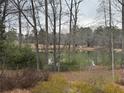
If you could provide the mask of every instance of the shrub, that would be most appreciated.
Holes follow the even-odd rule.
[[[75,63],[77,62],[72,61],[72,62],[61,63],[60,66],[60,70],[63,71],[70,71],[79,70],[80,68],[79,69],[79,64]]]
[[[47,72],[40,72],[33,70],[26,70],[18,72],[17,72],[13,75],[11,76],[6,73],[1,74],[0,77],[0,92],[9,90],[18,89],[25,89],[33,87],[40,81],[47,81],[49,76]]]
[[[110,84],[106,84],[103,89],[104,91],[104,93],[124,93],[124,90],[119,87],[119,86],[112,83]]]
[[[124,78],[120,79],[120,80],[116,82],[117,84],[124,85]]]
[[[71,55],[69,58],[68,54],[64,53],[63,52],[63,56],[60,58],[62,58],[60,66],[60,70],[63,71],[72,71],[84,69],[89,65],[89,63],[87,59],[88,59],[86,55],[86,53],[79,53],[69,54]]]
[[[17,45],[12,44],[8,44],[6,51],[6,64],[5,62],[6,68],[11,69],[18,69],[16,68],[20,69],[28,67],[31,68],[35,66],[36,62],[35,61],[35,57],[34,53],[31,48],[26,46],[26,47],[19,48]]]

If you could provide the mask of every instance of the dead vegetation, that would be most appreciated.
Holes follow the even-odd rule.
[[[124,86],[124,70],[123,68],[120,72],[120,78],[117,82],[116,80],[116,83],[122,86]]]
[[[28,90],[24,90],[16,89],[12,91],[7,91],[3,93],[32,93]]]
[[[49,76],[48,73],[48,72],[41,71],[31,70],[22,70],[24,71],[14,72],[16,73],[12,75],[5,73],[5,72],[0,75],[0,92],[12,90],[17,89],[28,89],[33,87],[40,81],[47,81]]]

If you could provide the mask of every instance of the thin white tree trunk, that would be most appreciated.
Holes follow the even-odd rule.
[[[115,79],[115,70],[114,57],[114,42],[113,37],[112,24],[112,12],[111,8],[112,10],[111,5],[111,0],[109,0],[109,16],[110,18],[109,23],[110,29],[111,33],[110,31],[111,35],[111,54],[112,68],[112,78],[114,82]]]

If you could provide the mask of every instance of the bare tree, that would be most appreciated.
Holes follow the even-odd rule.
[[[101,16],[104,21],[104,26],[107,27],[108,25],[108,19],[107,21],[108,17],[108,2],[105,0],[98,0],[100,1],[99,6],[97,10],[98,14],[100,14],[100,18]],[[100,21],[101,21],[101,20],[100,19]]]
[[[0,0],[0,5],[4,3],[5,2],[7,1],[5,0]]]
[[[103,3],[104,14],[105,26],[106,28],[107,26],[107,14],[106,11],[107,13],[106,8],[106,3],[105,5],[106,1],[104,0],[102,1]]]
[[[124,0],[120,1],[120,0],[117,1],[121,4],[122,8],[122,12],[121,10],[122,16],[122,32],[121,30],[122,38],[122,60],[124,64],[124,57],[123,59],[124,53]]]
[[[61,46],[60,48],[61,44],[61,29],[62,21],[61,23],[62,19],[62,0],[59,0],[59,7],[60,5],[59,9],[60,7],[59,14],[59,49],[58,47],[59,53],[59,58],[58,56],[59,61],[59,65],[60,66],[60,62],[61,52]],[[58,72],[60,69],[60,67],[59,67],[58,68]]]
[[[73,36],[73,51],[75,51],[75,34],[77,30],[77,23],[78,19],[79,7],[81,3],[83,0],[74,0],[74,15],[73,20],[74,20],[73,33],[72,32]]]
[[[57,61],[57,59],[56,52],[57,54],[56,49],[56,27],[57,13],[57,9],[56,5],[55,0],[52,0],[50,4],[51,4],[51,6],[53,14],[53,39],[54,51],[54,55],[53,53],[54,57],[54,69],[56,72],[57,68],[56,69],[57,65],[56,67]]]
[[[19,47],[23,46],[22,45],[22,18],[21,11],[22,11],[24,6],[27,1],[25,0],[16,0],[18,9],[14,11],[12,11],[16,13],[14,14],[18,14],[18,21],[19,27],[18,25],[19,33]],[[11,13],[13,14],[15,13]]]
[[[5,51],[5,39],[6,41],[5,32],[5,22],[7,11],[8,4],[8,0],[0,0],[0,59],[1,65],[1,69],[0,76],[1,74],[1,77],[4,72],[6,59],[6,55],[4,54],[6,54]],[[0,87],[0,91],[1,93],[1,89]]]
[[[124,0],[122,0],[122,52],[123,50],[122,54],[122,58],[124,55]],[[124,58],[123,61],[124,63]]]
[[[104,11],[104,15],[105,23],[105,27],[107,27],[107,19],[106,8],[106,4],[105,6],[106,1],[104,0],[103,0],[103,4],[104,8],[103,7]]]
[[[37,30],[38,32],[37,28],[37,24],[35,12],[34,1],[35,0],[31,0],[32,10],[33,20],[34,26],[34,30],[35,40],[36,54],[37,66],[37,70],[41,69],[40,68],[40,63],[39,65],[40,61],[39,50],[38,43],[39,45],[38,40],[38,34]]]
[[[21,3],[20,5],[21,1],[22,0],[17,0],[18,6],[18,11],[19,9],[18,15],[18,19],[19,23],[18,21],[19,25],[19,47],[21,47],[22,43],[22,31],[21,18],[21,10],[20,12],[21,8]]]
[[[23,46],[22,45],[22,15],[21,11],[22,11],[27,1],[28,0],[15,0],[15,1],[17,4],[18,9],[16,9],[13,7],[14,8],[7,11],[9,11],[8,15],[10,15],[10,14],[15,16],[15,14],[18,15],[18,26],[19,24],[18,28],[19,32],[18,38],[19,36],[19,47]],[[12,7],[12,5],[10,3],[9,5]],[[26,9],[25,11],[27,11]],[[10,2],[11,2],[11,1],[10,0]]]
[[[112,77],[114,81],[115,77],[115,72],[114,69],[115,71],[114,66],[114,45],[113,36],[112,23],[112,11],[111,4],[111,0],[109,0],[109,25],[111,32],[111,54],[112,68]]]
[[[49,1],[45,0],[45,23],[46,35],[46,63],[48,63],[48,2]]]
[[[7,13],[8,1],[9,0],[3,0],[4,2],[4,7],[2,15],[2,22],[5,22],[5,20],[7,16],[6,17]]]
[[[68,46],[69,50],[68,48],[69,54],[69,61],[70,63],[71,55],[71,47],[72,33],[72,24],[73,18],[72,20],[73,14],[73,4],[74,0],[71,0],[70,3],[70,7],[69,4],[67,1],[68,0],[65,0],[67,6],[69,10],[69,18],[70,16],[69,21],[69,43],[68,41],[69,48]]]
[[[36,15],[34,14],[36,14],[35,9],[34,0],[30,0],[31,5],[31,9],[30,9],[32,14],[32,18],[33,22],[31,21],[30,20],[26,15],[23,10],[19,10],[18,5],[18,3],[13,0],[11,0],[12,4],[20,11],[21,11],[22,14],[29,24],[32,26],[34,35],[35,37],[35,46],[36,54],[36,58],[37,70],[41,69],[40,68],[40,59],[39,52],[39,48],[38,44],[39,44],[38,40],[38,36],[37,23]]]

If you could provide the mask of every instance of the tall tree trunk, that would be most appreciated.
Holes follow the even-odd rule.
[[[51,4],[51,6],[53,14],[53,49],[54,53],[53,51],[54,64],[54,71],[58,70],[57,69],[57,59],[56,52],[57,54],[56,49],[56,38],[57,40],[56,35],[56,21],[57,15],[56,17],[57,12],[56,9],[57,11],[56,7],[55,0],[52,0],[50,4]]]
[[[75,34],[77,30],[77,26],[78,14],[78,10],[79,4],[77,0],[74,0],[75,13],[74,14],[74,21],[73,34],[73,50],[75,53]]]
[[[71,0],[70,15],[70,19],[69,26],[69,63],[71,59],[71,46],[72,42],[71,44],[72,38],[72,19],[73,11],[72,13],[73,9],[73,0]]]
[[[5,3],[3,11],[2,20],[3,24],[6,18],[7,8],[8,4],[8,0],[3,0]]]
[[[124,65],[124,0],[122,0],[122,36],[121,34],[122,40],[122,59]]]
[[[45,23],[46,35],[46,49],[45,47],[46,55],[46,63],[48,63],[48,54],[49,56],[48,51],[48,4],[47,0],[45,0]]]
[[[1,71],[0,75],[2,76],[2,73],[3,75],[5,68],[6,56],[6,52],[5,49],[6,51],[5,40],[6,40],[5,33],[5,22],[7,10],[8,2],[8,0],[4,1],[6,0],[2,0],[1,2],[0,0],[0,66],[1,64],[0,68],[1,66]],[[5,4],[2,10],[1,7],[2,9],[2,4]],[[0,91],[1,93],[1,89],[0,87]],[[2,79],[2,78],[1,77],[1,79]]]
[[[111,0],[109,0],[109,18],[110,16],[109,23],[110,29],[111,33],[110,31],[111,35],[111,55],[112,69],[112,75],[113,81],[115,79],[115,75],[114,66],[115,68],[114,61],[114,45],[113,36],[112,23],[112,13],[111,8],[112,10],[111,5]]]
[[[122,0],[122,44],[123,54],[124,52],[124,0]]]
[[[54,30],[53,28],[54,41],[53,40],[54,44],[54,70],[56,71],[57,70],[56,67],[57,62],[56,58],[57,60],[56,55],[56,12],[55,5],[55,1],[53,0],[54,12],[53,11],[54,21]]]
[[[59,0],[60,4],[59,19],[59,49],[58,47],[59,53],[59,59],[58,57],[59,61],[59,65],[60,67],[60,63],[61,51],[61,46],[60,48],[61,44],[61,23],[62,11],[62,0]],[[60,68],[59,66],[58,69],[58,73],[60,69]]]
[[[105,26],[106,28],[107,26],[107,20],[106,9],[106,5],[105,7],[106,3],[105,5],[106,1],[104,0],[103,1],[104,14]]]
[[[5,46],[5,42],[6,38],[4,34],[5,34],[5,22],[7,10],[8,2],[8,0],[3,0],[3,3],[1,0],[0,7],[0,34],[1,32],[0,37],[0,60],[2,64],[2,70],[6,69],[5,68],[6,57],[6,53],[5,48],[6,50]],[[4,6],[2,11],[1,7],[4,2]]]
[[[18,8],[19,12],[18,13],[18,17],[19,29],[19,47],[21,47],[22,43],[22,31],[21,18],[21,11],[20,2],[21,1],[17,0],[18,4]]]
[[[37,26],[35,13],[34,2],[35,1],[31,0],[32,9],[33,15],[32,14],[33,18],[34,28],[33,26],[34,30],[35,42],[36,56],[37,70],[41,69],[40,68],[40,62],[39,49],[39,45],[38,47],[39,44],[38,39]]]

